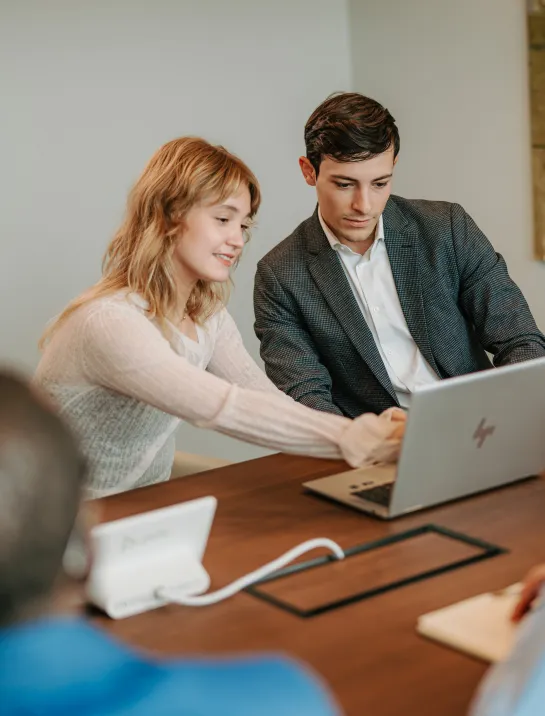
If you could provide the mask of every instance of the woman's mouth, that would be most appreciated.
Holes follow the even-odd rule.
[[[214,255],[218,260],[223,265],[227,267],[231,267],[233,264],[235,260],[235,256],[233,255],[225,254],[221,254],[217,253],[219,254],[214,254]]]

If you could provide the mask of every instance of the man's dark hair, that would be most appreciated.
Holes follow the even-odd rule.
[[[357,93],[338,93],[331,96],[318,106],[307,121],[304,134],[307,157],[318,174],[320,164],[326,156],[341,162],[362,161],[383,153],[393,146],[395,158],[399,152],[400,142],[398,129],[390,112],[374,100]]]
[[[78,511],[84,475],[83,461],[72,435],[47,404],[32,391],[23,379],[0,370],[0,624],[9,624],[24,618],[42,605],[51,596],[55,581],[61,570],[62,558]]]

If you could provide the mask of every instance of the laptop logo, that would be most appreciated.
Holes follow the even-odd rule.
[[[494,433],[496,426],[492,425],[486,426],[486,418],[483,418],[480,422],[473,435],[473,439],[477,441],[477,447],[482,448],[486,439]]]

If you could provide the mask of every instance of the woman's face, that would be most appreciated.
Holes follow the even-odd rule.
[[[185,217],[184,228],[174,252],[174,260],[180,280],[193,285],[199,280],[210,282],[226,282],[229,278],[231,268],[239,257],[244,245],[244,232],[249,227],[251,206],[250,194],[247,186],[241,186],[238,192],[219,204],[202,204],[194,206]]]

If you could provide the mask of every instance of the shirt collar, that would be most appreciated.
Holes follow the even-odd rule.
[[[322,228],[331,246],[335,250],[339,250],[339,247],[343,247],[354,253],[356,253],[349,247],[339,241],[324,221],[320,210],[318,207],[318,217]],[[377,225],[376,236],[374,244],[384,240],[384,229],[383,214],[380,215]]]

